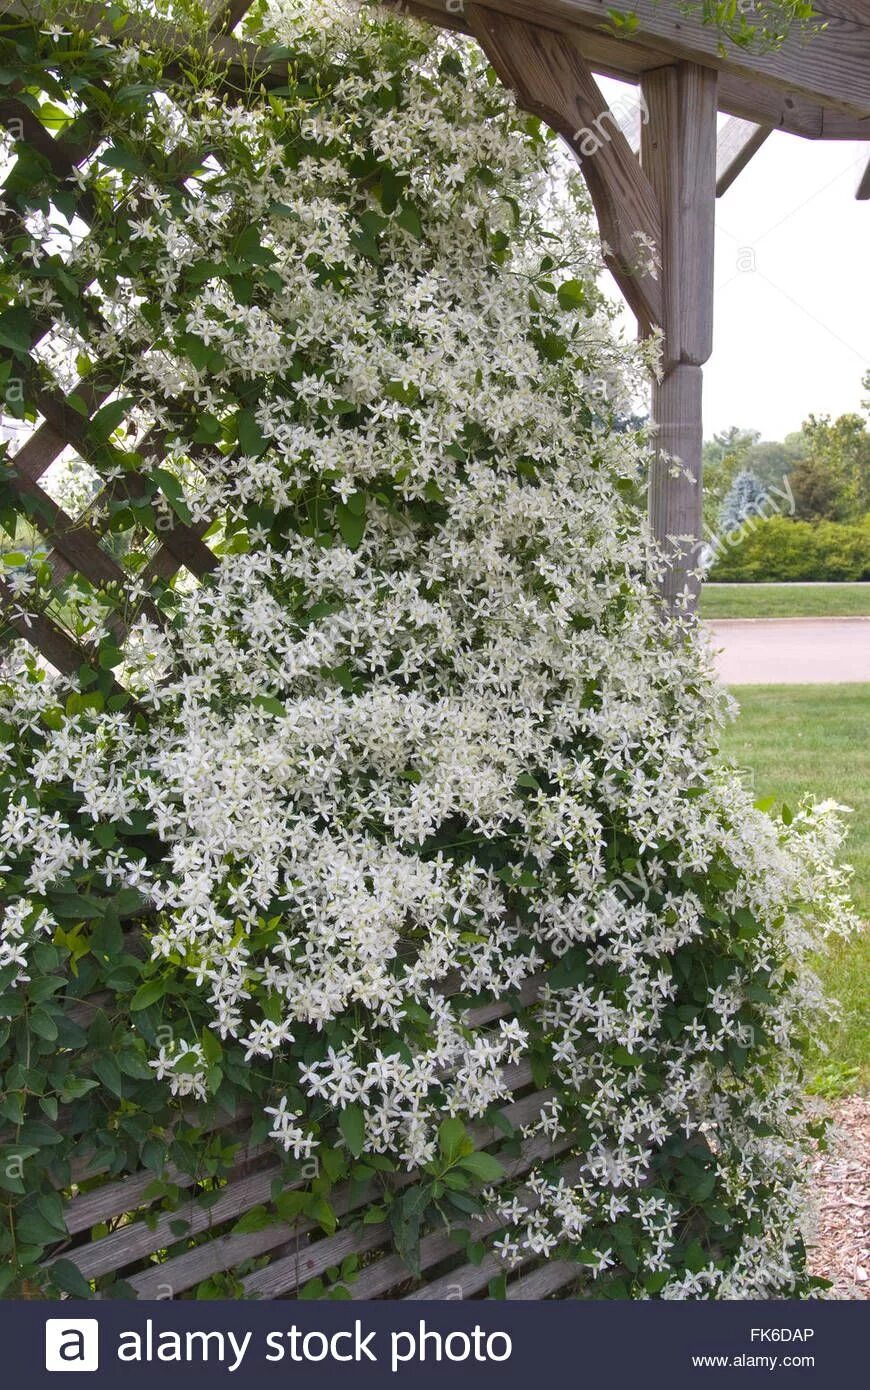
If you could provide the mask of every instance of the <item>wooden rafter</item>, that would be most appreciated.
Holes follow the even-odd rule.
[[[606,245],[605,259],[639,320],[649,328],[662,322],[661,285],[647,267],[660,242],[661,228],[656,198],[634,154],[582,56],[559,35],[519,20],[497,17],[483,7],[473,3],[466,6],[467,22],[503,81],[517,92],[523,107],[541,116],[569,142],[582,166]]]
[[[801,35],[788,38],[778,50],[761,53],[728,45],[726,53],[715,28],[677,4],[660,4],[655,0],[631,0],[628,8],[638,23],[629,35],[618,37],[618,43],[665,55],[664,61],[686,60],[769,87],[777,87],[816,104],[859,117],[870,118],[870,15],[866,7],[837,5],[837,0],[821,0],[817,7],[818,29],[808,41]],[[557,29],[613,30],[608,19],[613,0],[479,0],[480,4],[498,14]]]
[[[732,116],[724,126],[718,137],[716,174],[716,196],[720,197],[728,190],[764,143],[772,132],[772,127],[744,121]]]
[[[670,44],[661,35],[655,43],[638,30],[629,37],[615,35],[604,23],[609,4],[589,5],[587,14],[569,0],[478,0],[497,15],[521,16],[541,27],[572,34],[585,59],[596,73],[636,83],[644,72],[673,63],[678,57],[689,57],[719,71],[719,107],[723,112],[811,139],[870,140],[870,93],[857,110],[844,110],[836,95],[836,61],[832,61],[834,94],[823,98],[802,86],[796,73],[797,86],[773,77],[748,54],[735,55],[732,48],[726,61],[719,55],[714,31],[699,25],[714,51],[688,52],[684,44]],[[443,0],[381,0],[384,5],[427,19],[436,25],[470,33],[470,28],[461,10],[448,11]],[[646,3],[643,9],[661,17],[670,12],[670,23],[688,31],[693,22],[681,11],[675,19],[675,5]],[[849,50],[848,20],[840,20],[836,30],[837,49]],[[800,45],[800,51],[814,48],[818,35]],[[826,9],[832,10],[835,0],[824,0]],[[632,2],[631,11],[640,8]],[[870,33],[870,18],[865,22]]]

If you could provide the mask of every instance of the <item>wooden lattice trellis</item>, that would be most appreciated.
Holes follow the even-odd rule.
[[[169,1182],[182,1191],[198,1188],[197,1174],[168,1165],[157,1184],[154,1171],[141,1171],[82,1191],[68,1203],[65,1215],[69,1238],[54,1257],[72,1260],[87,1280],[118,1274],[131,1294],[144,1299],[175,1298],[222,1273],[243,1270],[236,1283],[239,1296],[265,1298],[289,1296],[354,1256],[364,1264],[348,1288],[353,1299],[389,1296],[417,1299],[467,1298],[481,1295],[504,1271],[495,1256],[464,1257],[450,1231],[437,1231],[423,1238],[420,1248],[420,1278],[413,1279],[404,1260],[395,1252],[391,1230],[385,1222],[364,1220],[379,1195],[370,1171],[333,1192],[332,1207],[344,1224],[334,1235],[327,1235],[311,1220],[253,1222],[250,1231],[233,1229],[287,1188],[271,1143],[251,1144],[247,1136],[250,1116],[242,1111],[234,1117],[207,1115],[201,1106],[195,1119],[205,1133],[222,1135],[238,1152],[226,1184],[205,1203],[196,1195],[164,1212],[156,1206],[153,1189]],[[515,1099],[502,1108],[500,1125],[478,1124],[471,1132],[480,1148],[504,1140],[505,1129],[518,1130],[536,1116],[553,1093],[535,1086],[531,1065],[526,1061],[507,1069],[505,1080]],[[539,1263],[531,1254],[505,1288],[508,1299],[537,1299],[564,1292],[577,1283],[581,1273],[573,1261]],[[541,1136],[520,1143],[505,1178],[520,1179],[538,1160],[553,1159],[567,1179],[576,1172],[576,1163],[565,1156],[571,1141],[565,1136],[555,1142]],[[510,1004],[489,1004],[468,1013],[469,1025],[477,1025],[510,1015]],[[84,1158],[71,1176],[81,1186],[98,1177],[100,1169]],[[498,1216],[476,1222],[474,1233],[480,1240],[500,1228]],[[533,1191],[523,1190],[522,1199],[532,1211],[538,1201]],[[537,992],[534,983],[523,990],[521,999],[528,1002]],[[93,1232],[116,1222],[115,1228],[94,1237]],[[209,1237],[188,1249],[193,1238]],[[136,1219],[153,1209],[151,1220]]]
[[[101,543],[108,521],[105,504],[123,497],[134,502],[151,494],[146,472],[127,471],[122,479],[106,484],[79,517],[69,516],[40,484],[40,480],[66,449],[72,448],[85,463],[99,464],[99,448],[87,430],[95,414],[122,384],[122,373],[108,364],[98,364],[65,395],[43,381],[29,357],[52,332],[53,322],[44,318],[35,322],[26,353],[0,352],[0,360],[20,380],[25,399],[38,411],[39,425],[9,460],[7,485],[49,547],[46,561],[57,585],[76,573],[111,595],[116,609],[130,576]],[[105,136],[98,118],[89,110],[86,138],[77,130],[53,136],[24,102],[13,95],[0,102],[0,120],[9,132],[47,161],[55,176],[75,192],[75,173],[93,154]],[[95,653],[76,641],[45,611],[26,611],[6,581],[0,578],[0,592],[5,618],[12,630],[36,647],[59,670],[72,677],[91,664]],[[201,538],[208,525],[191,526],[173,515],[161,530],[141,578],[146,586],[155,581],[169,582],[182,566],[199,578],[215,568],[216,558]],[[146,468],[160,464],[166,442],[165,432],[151,431],[136,446]],[[240,22],[249,5],[235,2],[216,18],[211,36],[213,40]],[[22,227],[13,191],[8,209],[0,219],[0,235],[9,240]],[[122,642],[137,613],[115,614],[108,620],[118,643]],[[87,192],[75,198],[75,216],[87,223],[93,216],[93,205]],[[91,301],[82,310],[92,323],[100,327],[99,308]],[[162,621],[158,608],[147,602],[138,607],[158,622]],[[5,194],[15,187],[15,164],[3,185]],[[88,286],[80,285],[77,292],[84,298]]]

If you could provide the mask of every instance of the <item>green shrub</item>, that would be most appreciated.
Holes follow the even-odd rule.
[[[736,543],[721,548],[710,573],[711,580],[722,582],[857,581],[870,579],[870,523],[866,520],[860,525],[847,525],[826,521],[812,523],[776,516],[766,519],[747,522]]]

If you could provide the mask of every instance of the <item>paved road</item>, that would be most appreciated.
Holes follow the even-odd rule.
[[[870,617],[842,618],[743,619],[710,621],[706,623],[721,678],[728,685],[755,684],[806,684],[870,682]]]

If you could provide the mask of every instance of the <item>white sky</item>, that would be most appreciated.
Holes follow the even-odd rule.
[[[858,202],[854,196],[861,173],[870,158],[870,143],[815,142],[777,132],[771,136],[717,205],[714,353],[705,370],[705,438],[733,424],[760,430],[764,439],[779,439],[799,427],[808,413],[836,415],[859,410],[862,397],[861,378],[870,367],[870,201]],[[601,80],[614,107],[624,111],[631,88]]]

